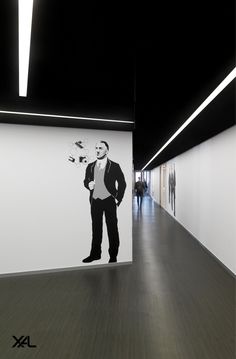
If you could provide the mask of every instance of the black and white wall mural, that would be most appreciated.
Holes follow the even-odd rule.
[[[0,255],[0,273],[9,273],[50,269],[65,268],[113,263],[132,262],[132,132],[118,131],[13,125],[1,124],[0,139],[0,163],[1,167],[0,188],[0,221],[2,245]]]
[[[101,259],[103,231],[103,217],[105,217],[109,247],[108,252],[110,257],[109,259],[109,263],[117,262],[117,258],[120,244],[119,237],[117,213],[117,207],[119,207],[123,199],[126,188],[126,182],[124,174],[119,164],[113,161],[108,157],[110,146],[106,140],[98,140],[94,149],[96,158],[93,162],[89,161],[94,157],[90,153],[85,141],[83,140],[74,142],[72,152],[69,157],[69,161],[78,165],[85,165],[90,162],[86,168],[84,182],[84,186],[89,190],[89,199],[91,207],[92,233],[91,248],[88,256],[83,259],[83,263],[90,263]]]
[[[168,176],[168,201],[171,208],[172,213],[173,211],[174,216],[176,216],[176,175],[175,164],[173,163],[169,163],[168,166],[169,173]]]
[[[77,165],[86,164],[89,162],[89,149],[88,151],[86,140],[82,139],[79,140],[74,142],[71,146],[70,154],[69,155],[68,160]]]

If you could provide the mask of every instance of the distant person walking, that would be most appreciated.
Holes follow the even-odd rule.
[[[139,208],[140,207],[142,206],[142,202],[145,190],[145,184],[142,182],[140,177],[138,177],[138,181],[135,184],[135,189],[134,187],[136,194],[137,198],[137,202]]]

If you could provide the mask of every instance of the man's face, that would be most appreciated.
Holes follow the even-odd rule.
[[[100,142],[96,144],[95,150],[97,159],[101,159],[106,157],[108,152],[108,150],[105,144]]]

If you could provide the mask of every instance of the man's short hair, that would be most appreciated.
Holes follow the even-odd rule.
[[[104,143],[108,150],[109,150],[109,146],[107,142],[102,140],[99,142]]]

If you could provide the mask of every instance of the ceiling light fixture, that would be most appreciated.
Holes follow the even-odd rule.
[[[33,0],[18,0],[18,22],[19,30],[18,28],[19,34],[18,32],[19,40],[19,96],[23,97],[27,97],[28,78],[29,62],[30,52],[31,32],[32,22],[33,4]]]
[[[74,116],[62,115],[50,114],[38,113],[22,112],[14,111],[10,111],[0,110],[0,114],[16,115],[33,116],[41,117],[56,118],[70,119],[83,120],[89,121],[104,122],[119,123],[130,124],[134,124],[134,121],[130,121],[111,119],[98,118],[88,117]]]
[[[178,136],[199,114],[201,112],[208,106],[208,104],[212,102],[218,94],[234,80],[236,76],[236,66],[229,74],[217,87],[204,101],[193,113],[183,124],[170,138],[157,152],[147,163],[142,169],[141,171],[143,171],[160,153]]]

